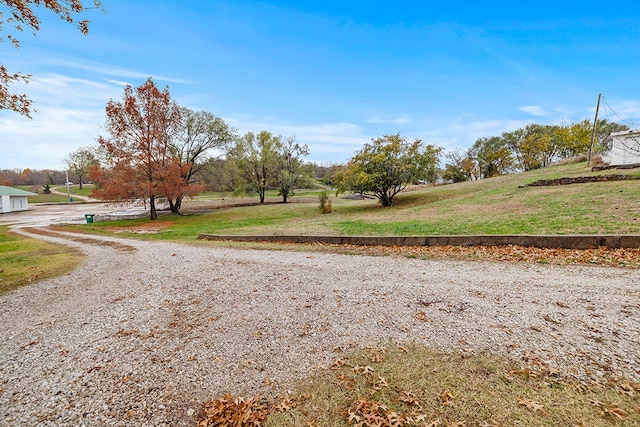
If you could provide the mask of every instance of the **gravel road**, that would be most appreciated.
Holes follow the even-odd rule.
[[[84,236],[67,233],[47,239],[81,248],[89,257],[84,266],[65,276],[25,287],[0,297],[0,425],[173,426],[194,425],[202,401],[227,393],[253,395],[270,386],[285,389],[320,365],[329,365],[337,346],[348,348],[391,340],[401,343],[417,342],[441,349],[487,351],[516,358],[531,350],[562,371],[598,377],[625,376],[636,381],[640,379],[640,270],[474,262],[438,262],[404,258],[241,250]]]

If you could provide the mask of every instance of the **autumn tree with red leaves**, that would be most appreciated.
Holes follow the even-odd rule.
[[[123,102],[109,101],[106,107],[106,129],[110,137],[99,137],[98,142],[107,153],[109,165],[105,168],[93,167],[89,177],[96,183],[92,196],[108,200],[124,200],[149,199],[150,219],[157,219],[156,199],[160,197],[174,199],[180,195],[190,196],[201,190],[200,186],[188,183],[185,179],[187,169],[192,166],[188,163],[183,163],[171,143],[171,136],[179,125],[181,120],[180,107],[171,100],[168,87],[161,91],[157,87],[150,77],[145,83],[134,89],[130,86],[125,87]]]
[[[88,20],[78,20],[76,16],[90,8],[101,8],[101,0],[92,0],[93,7],[84,6],[88,1],[72,0],[0,0],[1,9],[7,9],[8,13],[0,10],[0,31],[6,25],[11,27],[18,32],[22,32],[26,26],[35,34],[40,28],[41,21],[35,12],[35,7],[43,7],[53,12],[66,22],[77,25],[82,34],[88,34]],[[15,111],[30,118],[32,101],[24,94],[10,93],[9,85],[20,81],[28,83],[31,76],[21,73],[10,73],[4,65],[0,64],[0,109],[7,109]],[[10,33],[3,37],[0,33],[0,43],[7,40],[17,48],[21,45],[14,34]]]

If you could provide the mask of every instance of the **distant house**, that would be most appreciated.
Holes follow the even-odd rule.
[[[608,157],[609,157],[608,162],[611,165],[617,165],[640,164],[640,130],[631,130],[629,131],[625,131],[613,133],[611,134],[612,140],[612,147]]]
[[[0,213],[5,213],[28,210],[28,196],[36,196],[38,194],[6,186],[0,186]]]

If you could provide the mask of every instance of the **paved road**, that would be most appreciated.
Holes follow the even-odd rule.
[[[30,209],[27,211],[0,214],[0,224],[4,223],[9,225],[13,228],[36,227],[42,227],[51,225],[74,224],[86,223],[85,214],[92,214],[100,216],[107,216],[115,218],[143,214],[145,211],[144,207],[130,205],[103,203],[92,203],[90,204],[74,204],[30,205]]]

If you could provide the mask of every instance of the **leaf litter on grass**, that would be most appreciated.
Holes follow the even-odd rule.
[[[523,426],[555,425],[560,426],[640,426],[640,384],[625,380],[587,381],[563,375],[531,356],[519,363],[491,355],[436,351],[418,345],[406,346],[386,344],[379,347],[360,349],[349,355],[340,354],[326,369],[321,369],[298,385],[295,392],[284,399],[271,397],[235,398],[227,396],[207,402],[197,427],[230,425],[237,426],[333,426],[388,427],[421,426],[444,427],[475,426],[492,427],[518,425]]]
[[[585,249],[539,248],[512,245],[486,246],[389,246],[378,245],[374,246],[345,245],[314,243],[314,247],[319,248],[326,247],[332,250],[356,254],[379,256],[401,256],[418,259],[449,260],[493,261],[537,263],[560,265],[592,265],[631,268],[640,268],[640,248],[608,248],[604,247]]]

